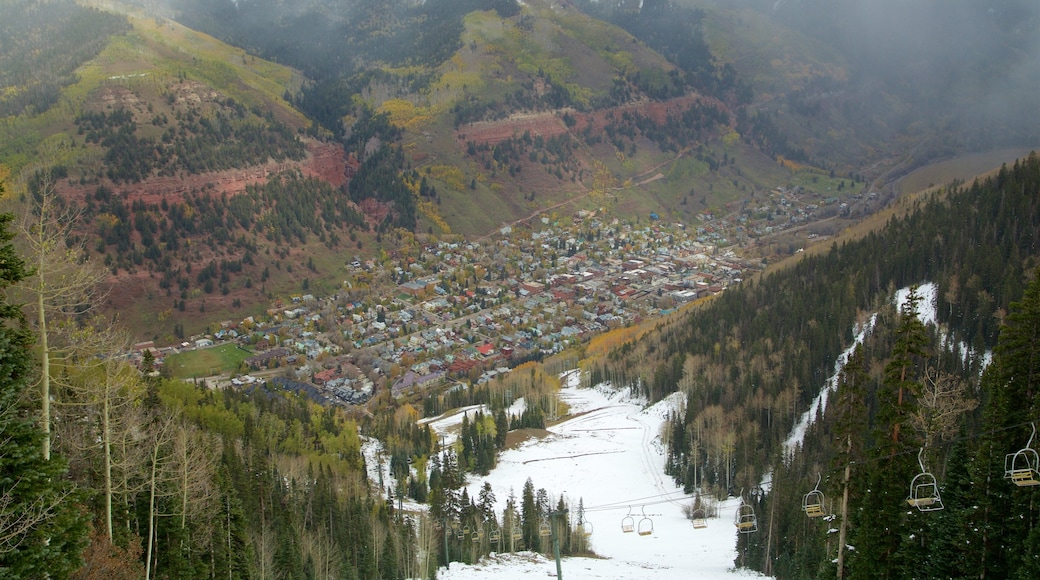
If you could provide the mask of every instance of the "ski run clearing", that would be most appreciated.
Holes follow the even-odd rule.
[[[530,439],[517,448],[502,452],[497,467],[486,477],[470,476],[467,481],[469,496],[476,498],[485,481],[492,483],[500,514],[511,492],[519,499],[525,481],[530,477],[536,489],[546,488],[553,506],[562,494],[570,505],[574,519],[580,498],[586,510],[586,520],[594,530],[589,543],[599,558],[565,557],[562,561],[563,578],[644,579],[717,579],[759,576],[748,571],[734,569],[736,534],[733,518],[739,500],[730,499],[722,504],[719,518],[707,519],[707,528],[696,530],[682,512],[682,506],[692,501],[664,472],[665,455],[658,436],[668,413],[681,401],[678,394],[650,407],[605,385],[590,389],[578,389],[576,375],[571,374],[560,395],[571,407],[571,417],[549,428],[550,435],[540,439]],[[439,568],[437,577],[442,580],[463,580],[493,577],[498,580],[556,576],[555,561],[541,554],[521,552],[517,553],[493,553],[472,566],[453,561],[449,569]],[[622,521],[631,510],[636,525],[646,515],[653,527],[652,534],[622,533]],[[457,430],[461,412],[428,421],[439,434]]]

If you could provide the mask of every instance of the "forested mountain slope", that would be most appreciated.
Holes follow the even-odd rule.
[[[1029,292],[1037,292],[1037,251],[1040,246],[1040,162],[1035,154],[983,181],[939,191],[877,232],[722,295],[708,305],[652,335],[619,348],[603,364],[591,365],[592,381],[609,380],[640,390],[655,400],[678,389],[687,394],[686,415],[674,417],[670,438],[670,471],[689,488],[756,490],[766,473],[772,472],[772,490],[758,504],[760,533],[746,537],[750,547],[747,564],[793,578],[830,567],[836,548],[824,522],[806,524],[799,509],[801,496],[812,489],[818,472],[833,497],[840,497],[838,482],[845,463],[854,461],[850,504],[851,540],[857,551],[848,562],[853,577],[900,576],[926,561],[943,576],[953,539],[922,535],[923,530],[954,529],[945,518],[982,520],[976,540],[959,546],[959,565],[999,575],[1019,573],[1033,564],[1014,555],[1035,552],[1036,508],[1027,500],[1031,493],[1002,480],[1004,455],[1026,445],[1029,422],[1040,418],[1027,367],[1009,366],[1037,351],[1031,343],[1001,346],[1036,323]],[[828,406],[794,457],[781,458],[779,448],[792,425],[832,372],[837,355],[850,344],[854,327],[877,312],[876,325],[848,367],[837,397],[848,402]],[[916,451],[926,446],[925,464],[939,476],[940,488],[967,494],[941,513],[908,516],[904,499],[911,479],[918,471]],[[936,283],[938,328],[927,329],[910,314],[922,304],[892,305],[893,290],[926,282]],[[977,353],[997,349],[994,361],[979,380],[984,361],[958,345]],[[949,404],[959,412],[940,421],[936,407]],[[995,556],[996,544],[1002,545],[1009,555]],[[850,436],[854,442],[851,452],[841,446]],[[849,395],[850,381],[861,395]]]
[[[678,222],[703,225],[708,216],[750,211],[776,187],[806,187],[823,198],[853,196],[931,159],[998,145],[1034,143],[1038,134],[1032,114],[1008,119],[962,112],[955,105],[980,99],[985,87],[999,88],[1016,110],[1030,99],[1029,37],[1034,22],[1027,9],[1018,29],[1004,12],[983,20],[965,69],[941,57],[943,51],[904,42],[913,62],[952,89],[922,96],[905,68],[886,73],[860,37],[843,35],[847,12],[809,11],[809,3],[782,3],[774,14],[759,3],[567,2],[492,0],[447,1],[209,2],[178,0],[166,8],[146,1],[106,6],[126,11],[129,19],[63,2],[39,3],[4,0],[28,34],[5,28],[5,97],[13,114],[3,118],[0,154],[19,194],[38,168],[47,168],[37,179],[83,210],[81,241],[121,284],[111,300],[145,333],[171,339],[198,329],[191,312],[224,319],[291,292],[330,290],[341,281],[342,255],[393,253],[393,229],[436,236],[483,236],[507,224],[582,209],[639,217],[656,214]],[[35,50],[32,39],[54,32],[70,45],[61,51]],[[38,68],[56,71],[29,82],[29,54]],[[287,271],[286,262],[308,264],[305,275]],[[82,37],[86,25],[99,26],[98,37]],[[977,69],[986,71],[985,82],[972,80]],[[199,226],[216,235],[200,241]],[[895,6],[888,20],[908,9]]]
[[[316,291],[342,262],[327,250],[354,251],[372,238],[381,217],[368,217],[348,198],[348,172],[357,170],[359,160],[344,155],[343,146],[305,135],[306,119],[283,99],[300,82],[298,74],[160,17],[146,18],[140,13],[118,16],[65,1],[38,3],[4,0],[4,75],[0,80],[7,109],[0,123],[0,174],[12,192],[7,209],[22,212],[22,201],[49,198],[56,225],[69,226],[68,243],[108,270],[111,287],[108,308],[119,313],[139,334],[169,341],[200,329],[192,314],[221,318],[254,309],[272,296],[307,290],[313,279]],[[62,38],[63,51],[43,50],[34,42],[51,35]],[[54,75],[28,75],[31,70],[54,71]],[[291,263],[306,265],[293,275]],[[364,121],[357,122],[356,133],[364,133]]]

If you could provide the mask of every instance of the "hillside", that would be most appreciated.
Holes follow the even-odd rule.
[[[265,304],[269,296],[306,291],[313,277],[317,290],[343,263],[316,248],[358,250],[378,221],[347,200],[347,172],[356,171],[357,161],[346,156],[342,146],[305,135],[306,119],[282,99],[302,81],[294,71],[259,59],[169,20],[130,14],[103,44],[94,38],[80,52],[83,62],[56,95],[54,105],[7,116],[0,128],[5,175],[17,176],[29,193],[56,195],[79,216],[75,228],[86,254],[110,270],[107,308],[118,313],[142,336],[180,337],[206,323],[197,314],[217,318]],[[76,10],[71,3],[48,5],[53,11],[63,7],[72,26],[103,13]],[[41,90],[8,75],[8,94]],[[28,27],[46,17],[25,9]],[[293,263],[306,266],[307,273],[292,272]],[[6,55],[13,62],[20,58],[16,53]]]
[[[716,489],[731,475],[736,487],[754,488],[771,479],[771,492],[756,506],[780,535],[793,534],[807,543],[773,545],[761,534],[744,537],[754,567],[781,577],[802,577],[807,569],[833,570],[833,547],[829,548],[822,528],[806,525],[799,501],[821,474],[832,499],[847,485],[851,491],[849,570],[897,570],[913,561],[930,561],[939,576],[945,559],[926,555],[947,550],[953,541],[942,533],[953,521],[986,519],[986,531],[966,536],[971,545],[999,537],[1001,542],[1024,542],[996,531],[1021,515],[1030,521],[1037,515],[1027,496],[1000,478],[1004,455],[1022,446],[1039,414],[1033,403],[1016,412],[1002,403],[1017,392],[1006,376],[1029,370],[1012,370],[1001,357],[1021,356],[1025,345],[1001,346],[1017,325],[1035,325],[1032,300],[1037,287],[1034,251],[1037,242],[1036,207],[1040,162],[1034,154],[982,181],[923,198],[905,217],[894,216],[885,227],[736,289],[638,341],[622,345],[609,357],[588,362],[592,380],[632,386],[656,399],[677,391],[685,393],[689,406],[671,419],[668,472],[688,490],[706,486]],[[778,451],[790,428],[834,371],[836,360],[858,334],[862,347],[836,378],[838,401],[819,411],[800,449],[783,454]],[[907,514],[904,499],[910,479],[920,470],[916,456],[921,446],[943,492],[959,493],[939,516]],[[1031,565],[962,548],[971,567],[1008,571]],[[894,290],[928,282],[935,284],[931,304],[893,298]],[[1000,483],[966,492],[965,470]],[[934,308],[937,327],[914,326],[911,314]],[[842,485],[842,469],[850,461],[855,463],[851,481]],[[921,544],[908,548],[899,534],[922,536]],[[974,515],[970,506],[985,503],[993,508],[984,516]],[[897,556],[880,563],[870,550],[886,550]],[[879,524],[898,532],[880,535]],[[825,508],[840,514],[837,503]],[[838,444],[849,439],[852,450]],[[1031,394],[1018,401],[1036,401]]]
[[[1040,141],[1035,105],[1038,14],[1028,0],[800,1],[373,0],[102,2],[0,0],[0,187],[7,212],[0,216],[0,358],[0,541],[0,577],[152,577],[431,578],[441,564],[476,561],[505,547],[547,551],[555,533],[565,555],[588,555],[593,514],[630,514],[648,488],[670,506],[649,514],[670,537],[645,552],[623,520],[604,539],[605,551],[653,573],[662,550],[684,578],[694,573],[691,534],[672,493],[707,506],[737,495],[758,519],[736,519],[736,550],[711,553],[711,575],[734,563],[779,577],[1037,576],[1039,466],[1028,434],[1040,417],[1036,383],[1040,321],[1040,160],[1035,153],[971,183],[957,182],[898,198],[900,183],[930,184]],[[593,465],[595,506],[571,501],[590,476],[555,460]],[[191,383],[169,379],[173,365],[186,376],[227,370],[235,375]],[[539,473],[565,490],[536,489],[527,473]],[[599,391],[560,390],[563,376]],[[957,168],[915,169],[957,155]]]
[[[232,14],[204,18],[207,8],[188,1],[178,4],[180,18],[232,42],[247,38],[257,52],[305,70],[313,81],[293,97],[293,103],[334,134],[346,136],[360,113],[354,95],[403,129],[399,142],[404,154],[398,171],[418,170],[435,191],[428,204],[416,206],[417,230],[436,234],[455,233],[476,236],[555,207],[565,210],[611,208],[619,215],[667,215],[694,222],[696,215],[791,181],[800,171],[835,177],[827,168],[777,163],[775,155],[799,156],[767,118],[742,113],[752,96],[747,83],[705,41],[709,17],[703,10],[653,3],[604,12],[591,3],[472,2],[389,3],[379,10],[365,1],[347,3],[292,49],[277,41],[333,4],[306,3],[287,13],[263,3],[244,3]],[[438,29],[438,41],[420,51],[409,52],[416,39],[430,34]],[[822,190],[851,177],[845,172],[820,185]],[[385,193],[362,193],[386,202]],[[345,41],[330,40],[338,33]]]
[[[16,187],[43,182],[82,208],[82,245],[112,274],[111,308],[121,311],[140,335],[168,340],[198,331],[206,320],[252,314],[281,296],[338,289],[351,258],[401,252],[401,235],[383,235],[395,230],[439,238],[484,236],[505,226],[584,209],[631,219],[654,214],[676,222],[707,226],[705,215],[760,218],[777,188],[794,189],[857,206],[823,225],[778,238],[762,234],[791,224],[756,228],[754,251],[771,260],[791,253],[812,234],[838,231],[885,202],[856,201],[929,160],[978,147],[958,136],[965,126],[932,120],[906,125],[901,120],[935,104],[911,91],[891,88],[900,75],[875,76],[847,45],[806,25],[801,11],[767,14],[754,1],[700,5],[665,3],[527,2],[481,0],[383,3],[366,0],[303,3],[288,7],[260,1],[228,5],[180,0],[167,9],[117,6],[127,18],[89,9],[70,21],[70,61],[49,52],[40,67],[61,71],[43,87],[13,73],[4,78],[13,115],[4,118],[0,154]],[[1026,143],[1035,137],[1032,123],[1021,123],[990,145]],[[74,41],[89,18],[109,22],[101,37]],[[34,16],[27,3],[10,0],[34,26],[65,20]],[[867,85],[883,93],[885,115],[863,108],[879,94],[861,91]],[[1018,56],[1027,48],[1017,36],[1002,54]],[[12,72],[22,70],[26,52],[7,56]],[[310,205],[286,212],[284,195]],[[42,93],[31,110],[16,104]],[[1011,94],[1029,78],[1017,76]],[[971,99],[967,93],[942,103]]]

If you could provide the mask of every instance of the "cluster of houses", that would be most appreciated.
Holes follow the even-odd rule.
[[[507,235],[482,242],[440,242],[417,247],[408,256],[382,262],[356,260],[347,267],[370,280],[371,291],[359,298],[356,292],[321,298],[312,295],[294,296],[289,304],[276,303],[265,315],[221,324],[218,331],[197,340],[196,347],[232,340],[253,351],[243,364],[250,376],[278,376],[280,386],[342,404],[360,404],[384,388],[397,396],[450,383],[478,383],[493,379],[518,363],[561,351],[596,334],[674,309],[685,303],[722,290],[762,264],[742,258],[678,224],[654,220],[643,226],[599,219],[589,211],[561,224],[544,220],[538,229],[513,227]]]

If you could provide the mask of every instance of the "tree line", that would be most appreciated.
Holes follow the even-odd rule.
[[[94,317],[100,272],[82,259],[82,249],[72,232],[70,207],[54,203],[53,190],[30,196],[30,208],[20,224],[9,214],[0,214],[0,283],[6,289],[0,312],[6,322],[0,330],[0,432],[4,433],[0,462],[4,475],[0,484],[0,575],[10,578],[167,578],[328,577],[393,579],[424,576],[416,549],[417,520],[405,516],[369,487],[357,421],[341,408],[325,408],[293,394],[260,386],[246,392],[162,379],[153,372],[154,357],[145,355],[137,369],[129,361],[129,337],[109,320]]]

